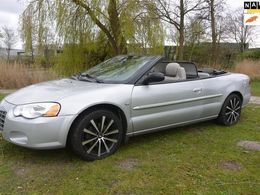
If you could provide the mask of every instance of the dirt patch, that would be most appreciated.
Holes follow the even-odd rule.
[[[128,170],[133,170],[137,165],[138,167],[139,161],[138,159],[131,158],[127,158],[129,159],[120,160],[122,161],[117,162],[117,165],[123,169]]]
[[[13,167],[12,169],[16,176],[23,178],[28,176],[30,172],[30,169],[25,167],[23,168],[17,167]]]
[[[219,164],[219,166],[220,168],[234,171],[238,171],[242,169],[242,165],[241,165],[237,162],[233,160],[229,160],[231,161],[224,161]]]
[[[260,104],[260,97],[252,96],[250,100],[250,103],[255,104]]]
[[[259,151],[260,151],[260,142],[254,141],[241,141],[237,143],[237,146],[242,147],[248,150]]]

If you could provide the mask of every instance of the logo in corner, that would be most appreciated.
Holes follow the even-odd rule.
[[[245,25],[249,25],[253,26],[260,25],[260,1],[245,1],[244,4],[244,23]]]

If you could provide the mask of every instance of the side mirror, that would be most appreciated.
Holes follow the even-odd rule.
[[[158,82],[164,81],[165,77],[163,73],[151,73],[144,79],[143,83],[144,85],[148,85],[149,83]]]

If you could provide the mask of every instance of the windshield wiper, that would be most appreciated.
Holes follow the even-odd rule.
[[[103,83],[103,81],[94,77],[89,75],[90,74],[84,73],[80,73],[77,75],[77,79],[83,81],[88,81],[93,82],[94,81],[98,83]]]

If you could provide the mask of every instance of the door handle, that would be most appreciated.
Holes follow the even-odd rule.
[[[197,88],[193,89],[193,92],[198,93],[202,92],[202,88]]]

